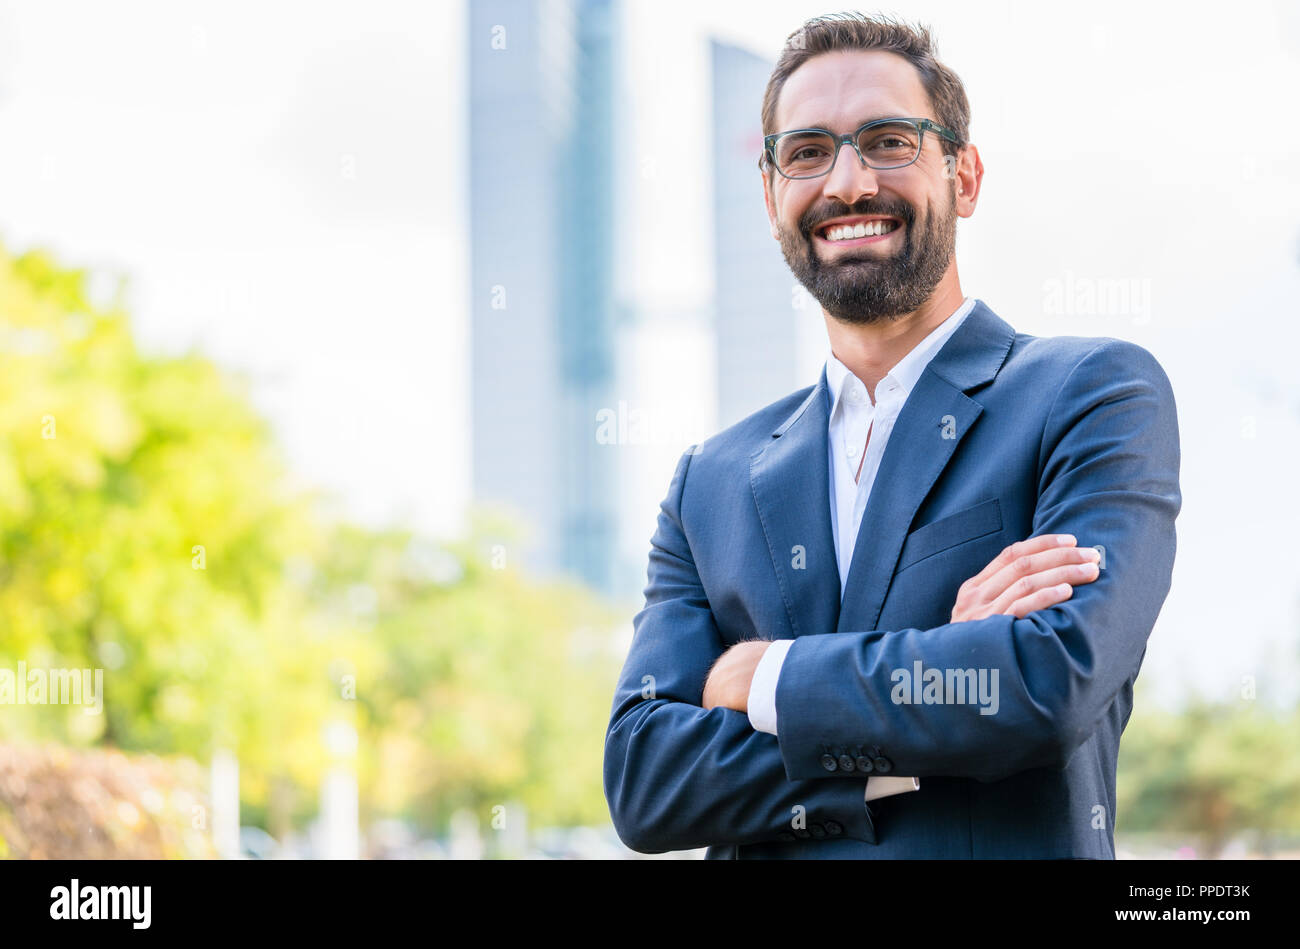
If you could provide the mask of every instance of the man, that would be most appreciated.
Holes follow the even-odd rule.
[[[984,170],[968,138],[969,107],[959,78],[935,59],[926,29],[848,15],[811,20],[790,38],[764,94],[763,188],[772,230],[791,269],[823,309],[832,353],[818,384],[784,398],[687,451],[678,463],[652,539],[645,603],[617,689],[606,737],[604,786],[616,829],[628,846],[647,853],[707,846],[709,858],[1114,858],[1115,762],[1146,643],[1170,584],[1180,495],[1178,426],[1170,383],[1150,352],[1110,338],[1038,338],[1017,332],[981,301],[963,296],[953,255],[956,218],[973,215]]]

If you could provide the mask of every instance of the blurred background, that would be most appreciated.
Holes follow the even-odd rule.
[[[767,227],[758,169],[761,95],[783,41],[805,18],[839,9],[795,0],[447,0],[443,2],[0,2],[0,857],[632,857],[611,829],[600,775],[614,683],[640,603],[657,509],[684,448],[817,378],[828,349],[820,311],[791,276]],[[962,287],[1024,333],[1124,337],[1154,352],[1179,398],[1184,503],[1173,587],[1151,639],[1121,752],[1116,840],[1121,857],[1300,856],[1300,631],[1295,472],[1300,461],[1300,311],[1300,131],[1287,105],[1300,84],[1300,7],[1288,0],[1245,0],[1233,5],[1102,2],[1085,10],[1004,0],[897,4],[884,11],[929,24],[972,99],[972,136],[987,167],[978,213],[958,227]]]

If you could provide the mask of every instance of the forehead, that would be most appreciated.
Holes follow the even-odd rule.
[[[776,112],[776,130],[810,127],[849,131],[867,121],[891,116],[928,117],[932,109],[918,71],[908,60],[893,52],[852,50],[818,54],[806,61],[789,76],[780,92]]]

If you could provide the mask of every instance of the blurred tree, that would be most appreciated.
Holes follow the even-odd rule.
[[[1242,833],[1254,834],[1258,847],[1267,847],[1273,835],[1300,833],[1300,713],[1277,714],[1255,702],[1213,703],[1199,699],[1177,714],[1156,709],[1135,711],[1121,742],[1117,782],[1119,831],[1195,833],[1202,845],[1201,856],[1216,857],[1229,840]]]
[[[612,654],[610,632],[618,617],[578,586],[529,584],[479,540],[493,532],[480,518],[469,542],[443,549],[404,531],[372,532],[343,527],[322,564],[317,597],[346,597],[368,637],[369,650],[339,657],[334,678],[355,675],[358,730],[362,735],[363,795],[377,816],[408,813],[427,825],[442,826],[457,807],[473,808],[487,827],[495,815],[511,820],[507,801],[519,801],[533,821],[561,824],[600,824],[609,821],[601,776],[605,727],[620,657]]]
[[[605,821],[599,762],[617,662],[607,649],[613,614],[578,587],[535,585],[489,558],[480,535],[447,550],[404,531],[365,531],[321,516],[319,496],[295,488],[264,421],[254,412],[243,386],[198,355],[162,359],[137,352],[120,296],[109,302],[89,300],[85,273],[61,268],[44,252],[13,256],[0,249],[0,666],[104,668],[104,715],[58,706],[0,706],[0,740],[18,737],[191,755],[205,762],[218,746],[238,754],[245,809],[283,830],[315,812],[321,775],[338,752],[326,749],[332,723],[351,724],[361,738],[356,758],[366,810],[440,824],[455,806],[475,806],[486,823],[496,802],[522,801],[534,822]]]
[[[264,422],[253,412],[241,387],[201,357],[150,358],[137,353],[120,299],[99,305],[87,298],[85,273],[60,268],[44,253],[12,257],[0,247],[0,602],[0,657],[48,667],[102,667],[105,671],[105,714],[88,717],[81,708],[28,707],[0,716],[0,737],[14,727],[33,737],[111,744],[127,749],[182,751],[206,759],[214,746],[227,746],[255,765],[250,779],[272,765],[308,782],[319,768],[320,744],[309,724],[325,707],[319,668],[325,650],[283,566],[294,556],[309,556],[319,542],[306,495],[293,496]]]

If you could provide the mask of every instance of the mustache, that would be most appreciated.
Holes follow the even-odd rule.
[[[841,204],[838,208],[812,208],[801,220],[801,229],[807,237],[825,222],[839,217],[877,215],[897,217],[906,225],[914,224],[915,213],[909,205],[862,201],[850,207]]]

